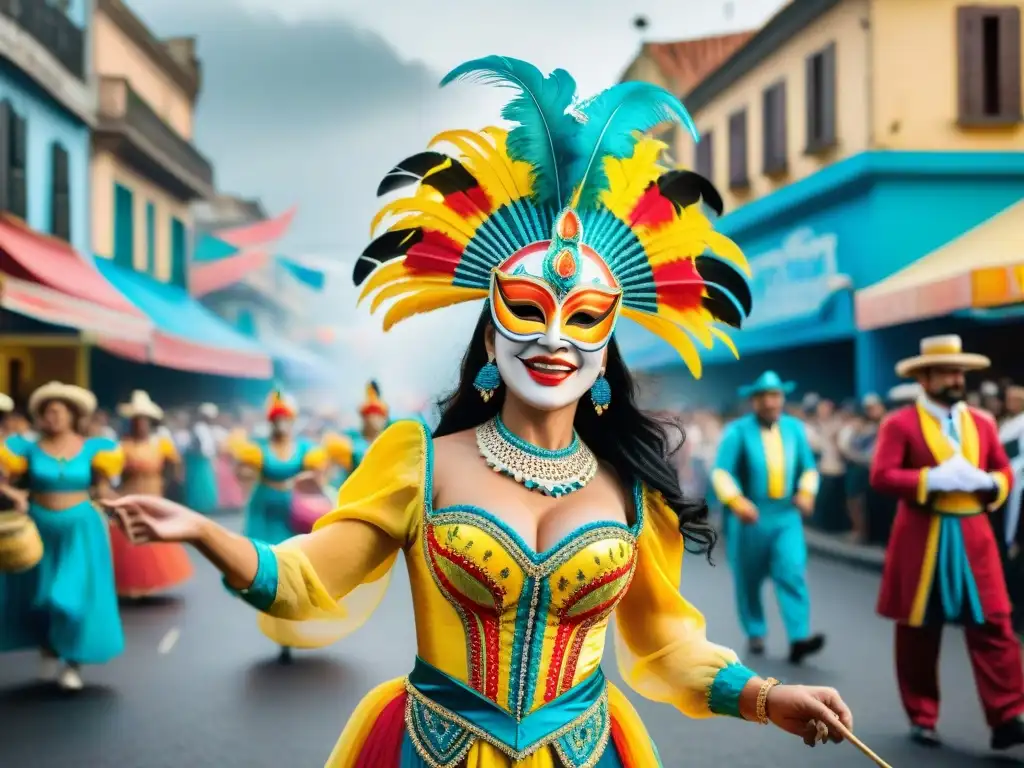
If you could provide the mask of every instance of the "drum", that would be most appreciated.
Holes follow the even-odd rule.
[[[20,512],[1,512],[0,517],[0,572],[11,573],[28,570],[36,566],[43,557],[43,543],[36,525],[28,515]]]
[[[295,534],[307,534],[311,532],[315,523],[318,519],[332,510],[333,504],[325,494],[312,494],[295,491],[292,499],[289,526]]]

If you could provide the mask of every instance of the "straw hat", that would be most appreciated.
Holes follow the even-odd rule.
[[[0,413],[8,413],[14,410],[14,401],[7,395],[0,392]]]
[[[990,359],[983,355],[963,352],[962,339],[957,335],[944,335],[924,338],[920,343],[920,354],[898,362],[895,368],[897,375],[904,378],[909,378],[922,369],[933,367],[957,368],[966,371],[987,369],[991,363]]]
[[[215,404],[209,403],[204,403],[198,407],[197,411],[200,416],[211,420],[216,419],[219,415],[219,409]]]
[[[132,419],[141,417],[145,418],[149,418],[155,421],[161,421],[164,417],[164,411],[152,401],[149,394],[141,389],[133,391],[129,402],[118,406],[118,412],[120,416],[128,419]]]
[[[74,407],[82,417],[89,416],[95,411],[97,404],[95,395],[86,389],[56,381],[52,381],[36,389],[29,398],[28,411],[34,417],[39,417],[44,406],[51,401],[62,401]]]

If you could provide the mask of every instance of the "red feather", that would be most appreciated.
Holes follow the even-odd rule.
[[[662,195],[657,184],[652,183],[637,202],[629,218],[629,223],[632,228],[639,225],[654,226],[671,222],[675,216],[676,211],[673,202]]]
[[[431,230],[424,230],[422,240],[410,248],[406,254],[405,265],[410,271],[434,274],[439,273],[453,275],[462,257],[463,250],[459,244],[443,233]]]
[[[492,211],[492,205],[486,193],[481,187],[478,186],[447,195],[444,199],[445,204],[462,217],[468,217],[478,214],[489,215]]]
[[[680,310],[686,310],[700,308],[703,298],[704,282],[691,259],[686,258],[654,268],[653,273],[658,303]]]

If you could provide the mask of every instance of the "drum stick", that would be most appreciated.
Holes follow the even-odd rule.
[[[839,721],[836,720],[828,724],[830,727],[835,728],[841,735],[880,768],[893,768],[857,737]]]

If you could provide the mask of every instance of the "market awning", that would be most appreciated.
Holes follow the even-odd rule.
[[[1024,302],[1024,200],[1011,206],[881,282],[859,291],[856,298],[857,325],[862,330],[869,330],[946,315],[973,308],[986,308]]]
[[[160,282],[136,272],[122,269],[109,260],[97,259],[97,263],[104,276],[150,318],[155,328],[150,349],[150,361],[157,365],[182,370],[245,378],[266,379],[272,377],[272,362],[264,350],[253,340],[241,334],[200,304],[181,288]]]
[[[0,303],[5,309],[48,323],[90,332],[113,339],[139,353],[150,336],[152,324],[144,314],[123,296],[95,269],[90,261],[83,258],[67,243],[32,230],[20,221],[0,215]]]

